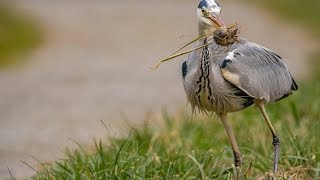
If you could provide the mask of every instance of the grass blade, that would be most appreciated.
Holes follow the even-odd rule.
[[[199,170],[200,170],[202,178],[204,180],[206,179],[205,173],[202,166],[196,159],[197,158],[192,157],[194,156],[189,155],[185,156],[189,158],[195,163],[197,164],[195,165],[197,165]]]

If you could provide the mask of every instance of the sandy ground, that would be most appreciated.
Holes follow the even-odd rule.
[[[100,138],[105,137],[107,133],[100,123],[100,119],[110,126],[112,132],[116,133],[123,130],[121,124],[127,116],[130,122],[142,122],[147,112],[159,113],[165,108],[172,113],[186,105],[185,97],[180,78],[180,62],[168,62],[155,72],[148,70],[147,66],[154,64],[157,60],[172,52],[197,34],[195,11],[197,4],[195,0],[157,1],[153,0],[119,1],[106,0],[84,1],[64,1],[16,0],[11,2],[24,13],[33,17],[43,26],[46,36],[44,44],[25,59],[31,63],[23,67],[15,70],[0,72],[0,93],[2,97],[0,103],[0,178],[9,177],[8,166],[16,177],[25,177],[35,173],[19,160],[25,161],[34,166],[37,162],[30,156],[35,156],[41,161],[50,161],[62,156],[63,149],[72,144],[70,138],[85,145],[92,143],[94,137]],[[301,79],[307,74],[307,55],[312,49],[314,42],[298,26],[278,20],[272,14],[238,2],[223,2],[223,17],[227,23],[237,22],[241,23],[241,36],[271,48],[287,59],[294,75]]]

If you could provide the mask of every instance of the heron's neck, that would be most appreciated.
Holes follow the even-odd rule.
[[[201,61],[202,63],[206,63],[209,64],[210,62],[211,57],[211,53],[209,47],[209,45],[205,46],[204,46],[202,50],[201,57]],[[208,43],[208,38],[204,38],[202,46],[203,45],[209,44]]]
[[[202,23],[199,22],[198,25],[198,32],[200,37],[204,36],[208,36],[213,34],[214,30],[212,27],[206,24]]]
[[[202,92],[208,92],[211,94],[210,82],[211,66],[211,55],[210,50],[208,45],[206,46],[205,46],[201,49],[200,60],[199,62],[198,60],[198,66],[197,70],[198,74],[197,81],[196,81],[198,88],[197,95],[200,99],[200,95],[198,95]],[[201,45],[203,45],[207,44],[208,40],[206,37],[205,39],[200,41],[201,43]],[[210,96],[211,98],[211,95]]]
[[[201,56],[198,68],[199,73],[200,71],[201,76],[207,76],[209,74],[211,63],[211,53],[209,47],[210,46],[206,46],[202,48]],[[204,45],[208,43],[208,38],[205,38],[202,42],[201,40],[201,45]]]

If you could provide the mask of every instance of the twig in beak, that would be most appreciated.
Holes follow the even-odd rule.
[[[148,69],[155,70],[162,64],[160,63],[162,63],[170,60],[177,57],[184,55],[189,53],[200,49],[209,45],[213,43],[214,42],[210,42],[210,43],[205,44],[196,48],[191,49],[187,51],[177,54],[174,54],[170,56],[169,57],[162,60],[153,67],[151,67]]]
[[[159,61],[154,67],[149,67],[149,69],[154,70],[156,70],[162,63],[170,60],[175,58],[189,53],[200,49],[209,45],[213,44],[214,42],[221,46],[229,46],[234,43],[238,41],[237,33],[238,34],[239,33],[238,31],[237,24],[233,25],[231,25],[231,26],[225,29],[223,28],[225,27],[218,28],[218,29],[214,31],[214,33],[208,36],[208,35],[198,37],[188,43],[172,54],[168,57]],[[179,53],[178,52],[182,50],[192,44],[199,40],[206,38],[209,38],[207,37],[213,38],[213,41],[211,42],[195,48]]]
[[[171,56],[177,53],[185,48],[190,45],[199,40],[201,40],[209,36],[201,36],[199,37],[198,37],[188,43],[182,47],[181,48],[170,55],[168,56]]]

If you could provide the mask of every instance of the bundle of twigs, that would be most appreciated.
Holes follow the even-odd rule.
[[[216,29],[213,33],[213,34],[197,37],[197,38],[191,41],[172,54],[166,58],[159,61],[155,66],[150,69],[155,70],[162,64],[162,63],[170,60],[175,58],[189,53],[200,49],[213,43],[213,41],[198,47],[182,52],[179,52],[184,49],[190,45],[198,41],[206,38],[213,37],[215,43],[221,46],[229,46],[233,44],[238,41],[239,27],[238,29],[237,25],[233,25],[227,28],[223,27]]]

